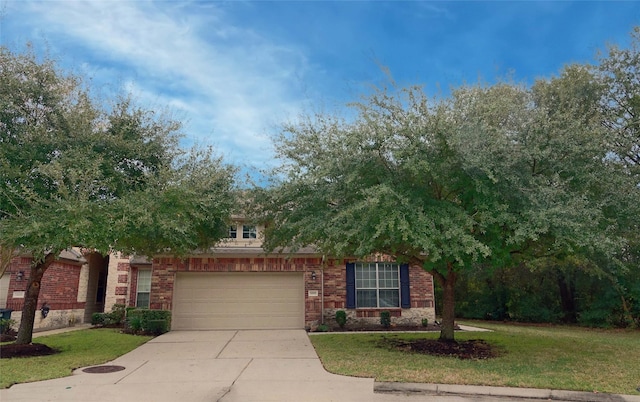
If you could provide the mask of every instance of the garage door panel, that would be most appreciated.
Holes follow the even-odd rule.
[[[177,273],[174,289],[172,329],[233,329],[302,328],[304,323],[304,287],[301,273]]]

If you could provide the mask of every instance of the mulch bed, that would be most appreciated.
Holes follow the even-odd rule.
[[[385,337],[378,342],[378,346],[385,348],[398,350],[407,352],[439,356],[456,357],[460,359],[470,359],[479,360],[493,358],[500,355],[499,350],[483,340],[470,340],[461,342],[453,341],[444,341],[429,339],[425,339],[403,340],[391,337]]]
[[[50,355],[58,353],[58,351],[49,347],[49,346],[42,344],[34,343],[29,344],[10,344],[0,345],[0,358],[4,359],[4,358],[27,357]]]

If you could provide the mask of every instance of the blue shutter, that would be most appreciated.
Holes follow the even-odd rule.
[[[409,266],[406,264],[402,264],[400,267],[400,282],[401,304],[401,308],[410,308],[411,304],[410,303],[410,287],[409,270]]]
[[[355,263],[346,263],[346,294],[347,292],[346,308],[355,309],[356,307],[356,297],[355,274]]]

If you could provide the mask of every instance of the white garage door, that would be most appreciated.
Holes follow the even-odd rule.
[[[298,329],[304,327],[304,290],[302,273],[177,273],[174,287],[172,321],[172,329],[181,330],[246,329]]]

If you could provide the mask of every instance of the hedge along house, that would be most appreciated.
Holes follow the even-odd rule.
[[[256,329],[284,329],[303,328],[314,330],[320,323],[335,325],[335,311],[346,310],[349,325],[379,325],[380,311],[390,311],[393,323],[400,325],[420,325],[423,318],[435,320],[433,281],[432,276],[418,266],[399,265],[387,258],[371,258],[366,261],[330,258],[308,248],[289,253],[265,253],[261,246],[262,228],[239,220],[229,230],[228,239],[205,253],[199,253],[180,259],[169,256],[155,256],[152,260],[111,255],[108,275],[106,305],[121,304],[146,308],[172,310],[172,330]]]
[[[89,322],[93,312],[104,312],[106,289],[106,281],[108,269],[109,257],[104,257],[96,253],[83,253],[78,249],[70,249],[62,252],[57,259],[45,272],[42,279],[38,303],[38,310],[34,323],[34,331],[44,330],[72,326],[78,323]],[[28,255],[21,255],[12,259],[6,271],[0,280],[0,308],[12,310],[10,318],[16,321],[15,329],[19,326],[22,314],[24,299],[32,262],[32,257]]]

